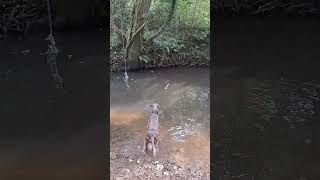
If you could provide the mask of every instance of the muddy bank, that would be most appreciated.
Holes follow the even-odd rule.
[[[165,55],[157,54],[152,57],[151,61],[147,63],[141,62],[140,67],[137,71],[139,70],[154,69],[160,68],[177,67],[177,66],[182,67],[209,67],[210,63],[210,58],[208,57],[199,56],[188,53],[172,53],[168,55]],[[124,63],[125,59],[121,53],[111,51],[110,54],[110,72],[117,72],[124,71]],[[129,68],[128,71],[134,71]]]

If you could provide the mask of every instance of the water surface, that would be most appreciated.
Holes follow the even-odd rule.
[[[204,170],[209,170],[210,142],[210,98],[209,69],[205,68],[169,68],[171,69],[141,72],[129,73],[129,88],[127,88],[123,79],[124,74],[112,74],[110,85],[110,102],[111,134],[111,151],[130,156],[145,156],[142,149],[143,141],[146,135],[148,112],[148,105],[152,103],[159,103],[161,107],[160,124],[160,150],[156,158],[158,160],[170,160],[174,161],[181,166],[192,166]]]

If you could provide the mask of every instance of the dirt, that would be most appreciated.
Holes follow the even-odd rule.
[[[123,156],[113,152],[110,152],[110,179],[114,180],[131,179],[191,179],[210,179],[210,175],[209,172],[205,172],[200,170],[195,167],[182,167],[178,165],[173,161],[158,161],[151,158],[147,156],[136,157],[132,156]],[[124,164],[126,165],[124,168]]]

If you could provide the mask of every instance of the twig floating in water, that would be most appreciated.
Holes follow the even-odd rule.
[[[169,87],[170,83],[168,83],[165,88],[166,91],[168,87]]]
[[[127,88],[131,88],[130,87],[128,82],[129,78],[127,74],[127,72],[125,72],[125,75],[124,80]]]

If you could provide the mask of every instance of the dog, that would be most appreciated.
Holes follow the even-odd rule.
[[[151,112],[150,117],[148,121],[147,130],[147,134],[144,145],[145,147],[145,152],[148,154],[152,153],[154,157],[156,153],[157,150],[158,152],[159,144],[159,119],[160,105],[155,103],[150,105],[151,109]]]

